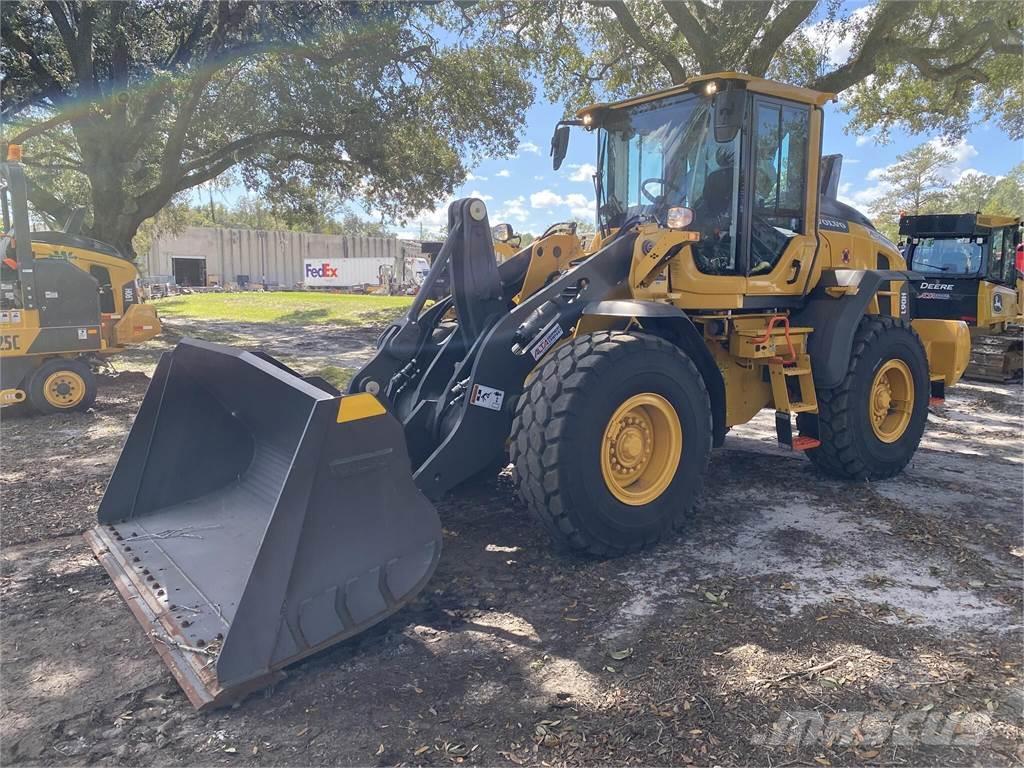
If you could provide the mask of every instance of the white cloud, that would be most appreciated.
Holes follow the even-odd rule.
[[[484,193],[478,190],[474,190],[469,193],[467,197],[474,197],[486,202],[494,199],[493,196]]]
[[[544,179],[543,175],[536,175],[532,178],[536,181],[540,181]]]
[[[525,197],[519,196],[505,202],[502,207],[495,211],[493,218],[496,223],[505,222],[513,220],[521,223],[526,221],[529,217],[529,213],[525,207]]]
[[[866,175],[867,180],[875,180],[879,179],[882,175],[888,171],[890,166],[884,167],[878,167],[871,169]]]
[[[511,172],[507,169],[500,169],[494,176],[501,178],[506,178],[511,176]]]
[[[876,137],[871,134],[863,134],[857,136],[855,140],[856,146],[860,147],[876,141]]]
[[[853,164],[857,164],[861,162],[861,160],[857,158],[853,158],[843,157],[843,164],[846,165]]]
[[[468,173],[466,177],[466,181],[487,181],[489,177],[479,176],[472,173]]]
[[[531,207],[539,209],[555,207],[563,204],[563,200],[561,196],[547,188],[538,192],[530,195],[530,203]]]
[[[571,181],[576,182],[592,182],[592,178],[596,171],[596,166],[588,163],[583,163],[585,164],[569,166],[575,169],[570,178]]]
[[[568,208],[573,218],[593,219],[595,202],[581,193],[572,193],[562,196],[549,189],[545,189],[530,195],[530,204],[532,208],[541,209]]]
[[[968,163],[979,154],[977,149],[962,138],[953,145],[945,144],[938,138],[934,138],[927,142],[937,150],[947,152],[953,156],[953,162],[949,165],[944,167],[940,172],[942,176],[951,181],[957,180],[967,169]]]
[[[534,143],[530,142],[524,142],[519,145],[519,149],[523,152],[526,152],[539,155],[540,153],[540,149],[538,145]]]

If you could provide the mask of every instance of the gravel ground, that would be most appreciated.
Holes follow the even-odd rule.
[[[0,728],[3,764],[489,764],[1017,765],[1024,761],[1021,684],[1022,602],[1022,395],[1020,387],[964,384],[933,414],[921,449],[908,471],[888,482],[850,485],[820,478],[803,457],[777,447],[770,413],[733,432],[713,458],[703,500],[682,531],[650,552],[610,561],[581,560],[557,553],[515,498],[509,480],[442,503],[446,550],[432,583],[414,604],[364,635],[303,661],[273,691],[251,697],[232,710],[194,713],[79,535],[89,525],[160,348],[156,343],[119,361],[120,375],[104,379],[96,406],[89,413],[27,418],[4,411],[3,542],[0,570]],[[322,330],[323,344],[291,351],[299,366],[359,366],[379,329]],[[279,332],[236,327],[231,333],[255,345]]]

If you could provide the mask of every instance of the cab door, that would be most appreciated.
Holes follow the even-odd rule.
[[[815,268],[815,255],[818,245],[816,228],[818,195],[817,184],[818,159],[820,155],[821,111],[806,105],[764,96],[755,96],[753,100],[747,170],[748,186],[741,203],[748,215],[741,217],[745,225],[742,242],[747,273],[747,307],[787,306],[787,297],[798,298],[802,296]]]
[[[1014,277],[1015,241],[1016,227],[1001,227],[992,229],[989,239],[986,269],[986,279],[981,282],[978,293],[977,321],[979,326],[997,325],[1012,321],[1018,312],[1016,287]]]

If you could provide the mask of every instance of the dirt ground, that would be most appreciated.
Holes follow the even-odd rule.
[[[582,560],[556,553],[513,494],[509,481],[441,504],[446,549],[434,580],[415,603],[368,633],[298,664],[276,688],[228,710],[195,713],[80,537],[92,518],[161,346],[153,344],[119,361],[120,375],[104,378],[94,410],[32,419],[4,412],[2,568],[0,572],[0,759],[5,764],[447,765],[451,764],[836,765],[1016,765],[1024,762],[1021,680],[1022,614],[1022,391],[1014,386],[963,384],[932,416],[921,450],[905,474],[884,483],[850,485],[820,478],[803,457],[777,447],[770,413],[731,433],[713,459],[703,501],[682,532],[649,552],[611,561]],[[214,329],[290,357],[300,367],[355,367],[367,357],[378,329],[321,329],[297,341],[293,330]],[[172,323],[170,338],[191,329]]]

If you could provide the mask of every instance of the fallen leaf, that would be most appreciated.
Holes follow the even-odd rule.
[[[609,651],[608,654],[609,657],[615,660],[623,660],[632,656],[633,654],[633,648],[629,647],[621,650],[615,651]]]
[[[430,745],[422,745],[415,750],[414,753],[415,756],[418,756],[430,750]]]
[[[228,754],[236,754],[238,750],[234,747],[227,747],[222,751]]]
[[[376,752],[374,754],[378,756],[384,753],[385,748],[383,743],[381,743],[378,748]]]

